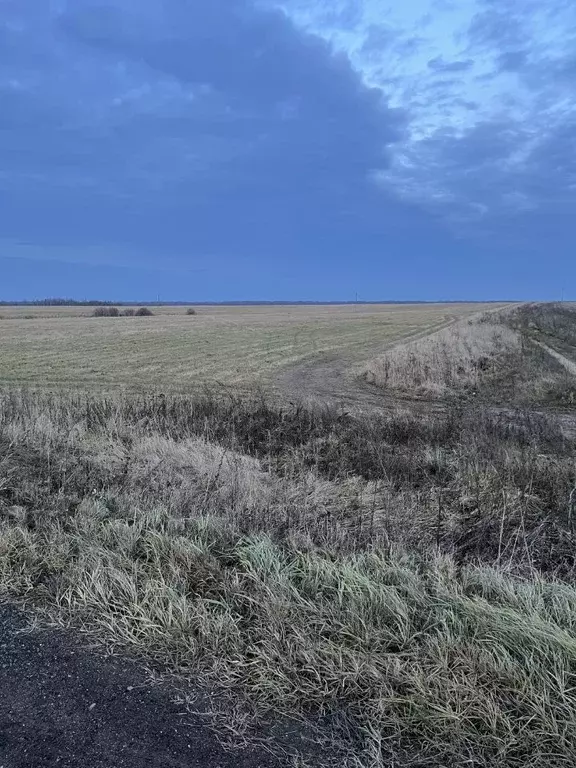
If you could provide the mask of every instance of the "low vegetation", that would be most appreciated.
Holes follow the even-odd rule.
[[[154,313],[149,308],[143,307],[138,309],[130,308],[123,309],[121,312],[117,307],[109,306],[97,306],[93,312],[93,317],[115,317],[124,316],[128,317],[139,316],[153,316]]]
[[[93,317],[117,317],[121,315],[120,311],[117,307],[107,306],[97,306],[93,312]]]
[[[338,764],[359,768],[398,766],[573,766],[576,760],[576,611],[575,562],[576,468],[573,442],[562,434],[552,419],[523,413],[504,416],[462,405],[420,419],[401,412],[385,416],[353,417],[331,409],[277,408],[260,399],[153,397],[55,396],[10,392],[0,399],[0,588],[5,596],[23,598],[60,620],[99,633],[106,641],[150,655],[175,672],[250,700],[257,712],[293,715],[312,723],[340,752]]]
[[[474,305],[372,305],[356,306],[302,306],[204,307],[192,321],[182,306],[153,306],[154,319],[144,323],[103,321],[91,318],[93,307],[6,307],[1,310],[7,321],[2,323],[0,339],[0,384],[61,388],[171,392],[191,392],[208,385],[218,387],[226,385],[248,389],[258,385],[269,385],[279,372],[302,360],[313,360],[325,354],[340,356],[352,365],[374,355],[375,351],[410,335],[441,327],[455,316],[464,316],[476,310]],[[35,320],[21,321],[22,313],[35,313]]]
[[[567,404],[576,403],[574,378],[562,363],[562,358],[548,353],[544,341],[564,348],[576,344],[576,311],[568,305],[523,305],[519,307],[479,315],[456,322],[429,337],[390,349],[365,367],[364,376],[368,382],[389,391],[400,392],[416,397],[444,398],[454,396],[471,396],[526,405],[550,402]]]
[[[372,363],[366,374],[367,380],[380,386],[396,390],[411,388],[415,395],[445,395],[447,391],[458,389],[478,390],[482,380],[507,368],[509,361],[521,355],[521,335],[502,323],[471,321],[456,324],[433,335],[392,349]]]
[[[332,408],[283,407],[261,397],[214,396],[72,394],[9,389],[0,394],[0,596],[24,601],[53,621],[85,629],[113,648],[141,654],[174,673],[242,705],[258,719],[296,718],[330,748],[325,764],[361,768],[415,767],[556,768],[576,765],[576,462],[574,422],[524,409],[535,403],[562,404],[565,418],[575,389],[570,367],[576,345],[576,311],[564,305],[528,305],[466,319],[453,317],[452,326],[384,353],[366,370],[369,381],[393,393],[442,398],[443,404],[422,416],[404,410],[355,415]],[[186,354],[211,355],[217,336],[219,360],[252,371],[310,353],[387,343],[451,321],[445,312],[346,310],[341,323],[290,309],[272,336],[269,310],[238,314],[203,311],[192,332],[181,308],[153,323],[102,323],[54,318],[20,331],[18,320],[3,325],[2,365],[31,356],[29,374],[36,383],[50,360],[49,339],[61,368],[69,355],[80,372],[86,364],[62,328],[79,333],[91,365],[102,366],[111,385],[120,358],[131,377],[145,369],[152,387],[155,361],[173,379],[191,366]],[[119,308],[105,306],[94,309],[102,317]]]
[[[511,324],[534,338],[547,339],[553,342],[561,341],[572,347],[576,346],[576,306],[572,304],[526,304],[518,308],[511,317]]]

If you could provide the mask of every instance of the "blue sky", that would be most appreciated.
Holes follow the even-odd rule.
[[[392,3],[369,0],[0,0],[0,298],[12,299],[59,295],[121,299],[209,300],[284,299],[463,299],[576,297],[576,4],[571,0],[415,0]]]

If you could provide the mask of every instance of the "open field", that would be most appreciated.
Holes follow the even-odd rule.
[[[270,384],[277,372],[299,362],[332,354],[351,364],[368,358],[401,339],[443,326],[455,318],[481,311],[484,305],[396,305],[199,307],[197,316],[186,316],[186,307],[154,307],[155,316],[150,318],[94,318],[92,307],[1,307],[0,313],[0,383],[29,385],[55,388],[72,387],[107,389],[187,391],[204,384],[239,385],[245,387]]]
[[[0,597],[29,606],[42,623],[82,632],[117,655],[132,656],[202,693],[208,703],[201,720],[235,741],[261,739],[285,768],[460,768],[572,768],[576,763],[576,450],[574,423],[576,310],[562,305],[520,306],[482,315],[477,306],[202,308],[196,317],[168,313],[150,318],[62,317],[0,320],[0,353],[9,350],[18,376],[27,371],[32,388],[5,386],[0,394]],[[258,382],[298,395],[315,394],[322,407],[241,391]],[[204,349],[199,378],[181,368],[180,356]],[[74,354],[102,370],[100,380],[74,368]],[[237,387],[188,391],[217,378]],[[181,707],[198,717],[198,700],[182,695]],[[366,409],[340,408],[344,396],[362,401]],[[357,378],[365,365],[375,378],[372,383]],[[330,398],[334,384],[342,387],[341,398]],[[310,750],[310,734],[322,753]]]

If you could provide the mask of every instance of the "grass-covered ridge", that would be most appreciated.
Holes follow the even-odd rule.
[[[388,391],[419,397],[440,398],[466,395],[504,402],[526,405],[549,403],[573,405],[576,401],[573,372],[546,349],[547,345],[576,361],[576,309],[573,305],[553,304],[526,304],[491,311],[464,318],[427,337],[391,348],[364,366],[363,375],[368,382]]]
[[[576,590],[573,586],[576,470],[573,445],[546,419],[520,415],[505,418],[481,411],[454,411],[423,419],[400,413],[387,417],[354,418],[331,410],[279,409],[259,400],[248,402],[227,399],[55,397],[10,393],[0,399],[0,587],[3,593],[47,607],[63,620],[95,629],[104,637],[152,655],[180,673],[250,698],[256,708],[312,718],[328,735],[346,745],[348,765],[369,767],[390,765],[569,766],[576,760]]]

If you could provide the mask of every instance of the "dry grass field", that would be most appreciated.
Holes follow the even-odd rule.
[[[506,419],[489,411],[456,409],[417,418],[403,413],[355,417],[335,410],[268,406],[262,399],[86,395],[10,392],[0,395],[0,598],[21,600],[54,623],[79,628],[117,653],[129,651],[240,706],[239,711],[214,712],[214,728],[238,741],[273,718],[295,718],[331,748],[319,759],[278,762],[290,768],[430,768],[571,768],[576,762],[576,602],[574,447],[548,419],[522,413]]]
[[[488,401],[506,401],[517,406],[527,407],[548,403],[573,405],[576,400],[574,381],[576,353],[576,308],[569,304],[524,304],[489,313],[479,313],[465,317],[435,332],[388,349],[365,365],[362,374],[367,382],[389,393],[434,399],[465,395],[479,396]]]
[[[269,383],[277,371],[292,364],[326,354],[336,354],[351,361],[367,359],[401,339],[441,327],[455,318],[481,311],[484,305],[437,305],[277,306],[200,306],[196,316],[187,316],[185,307],[153,307],[154,317],[92,317],[93,307],[0,307],[0,383],[39,386],[51,388],[123,389],[137,391],[164,390],[184,393],[201,385],[221,384],[247,387]]]
[[[153,317],[92,318],[83,310],[5,308],[0,328],[0,494],[0,598],[25,604],[41,622],[79,630],[114,653],[132,655],[209,696],[201,716],[234,742],[260,738],[285,767],[313,768],[572,768],[576,763],[576,392],[572,355],[576,345],[576,311],[567,305],[524,305],[486,314],[481,305],[201,308],[191,317],[184,308],[157,308]],[[321,407],[305,403],[306,390],[327,395],[337,385],[389,405],[356,410],[321,396]],[[289,372],[294,399],[244,394],[249,385],[279,386],[281,369]],[[280,732],[314,734],[290,745],[292,760],[282,751]],[[198,700],[182,695],[182,711],[198,712]],[[196,385],[218,382],[231,386],[209,388],[194,393]],[[321,744],[321,756],[310,750],[311,741]]]

